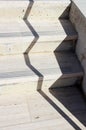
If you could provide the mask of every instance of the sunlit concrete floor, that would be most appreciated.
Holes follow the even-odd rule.
[[[47,90],[47,89],[40,91],[33,91],[21,93],[17,92],[6,94],[0,95],[0,130],[86,130],[86,103],[84,97],[83,97],[80,89],[75,86],[71,87],[61,88]]]

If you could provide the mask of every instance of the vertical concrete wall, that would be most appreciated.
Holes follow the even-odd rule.
[[[86,18],[80,10],[76,4],[77,3],[72,2],[72,4],[70,12],[70,19],[73,24],[75,27],[78,33],[78,40],[76,46],[76,52],[79,59],[83,67],[84,71],[84,77],[82,85],[83,89],[83,90],[86,96]]]

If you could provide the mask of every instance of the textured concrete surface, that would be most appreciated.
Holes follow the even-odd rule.
[[[8,22],[10,18],[10,20],[14,20],[16,18],[18,20],[25,18],[28,16],[28,12],[30,12],[31,9],[30,17],[31,15],[31,19],[34,19],[34,17],[36,21],[39,17],[39,21],[40,19],[42,20],[46,19],[46,18],[50,20],[58,19],[58,18],[63,12],[70,3],[70,0],[0,0],[0,20],[8,20]],[[52,19],[50,16],[51,13]],[[27,9],[28,11],[26,11]],[[54,14],[56,15],[53,15]]]
[[[42,91],[38,91],[22,92],[16,92],[16,91],[12,93],[12,92],[8,94],[1,94],[0,97],[0,130],[58,130],[56,129],[63,130],[85,130],[86,128],[86,117],[85,119],[86,113],[86,105],[84,100],[78,88],[74,86],[75,87],[61,88],[49,90],[45,89]]]
[[[72,5],[70,13],[70,19],[75,27],[78,33],[78,39],[76,48],[76,52],[82,65],[84,69],[84,75],[85,73],[83,83],[82,87],[83,85],[83,90],[86,96],[86,12],[85,14],[86,8],[85,9],[86,3],[85,5],[86,1],[82,0],[82,2],[81,2],[78,0],[74,0],[75,3],[72,3]]]
[[[79,90],[75,86],[73,87],[59,88],[56,90],[44,89],[41,91],[37,91],[32,88],[34,88],[38,85],[39,86],[43,84],[41,83],[43,82],[38,82],[38,84],[32,83],[30,88],[33,90],[29,89],[30,84],[30,80],[28,83],[16,84],[16,83],[9,85],[4,85],[6,82],[6,77],[7,75],[7,80],[12,82],[14,80],[16,81],[21,76],[25,76],[25,72],[26,70],[26,75],[27,77],[27,73],[32,75],[31,80],[32,78],[32,81],[35,79],[44,80],[43,74],[44,76],[45,74],[45,79],[49,78],[43,85],[46,86],[51,86],[52,83],[56,81],[56,79],[62,75],[62,72],[66,72],[66,77],[67,75],[70,77],[78,75],[78,66],[75,67],[76,60],[73,60],[71,56],[67,54],[70,60],[66,61],[65,60],[65,59],[61,53],[61,59],[60,56],[56,59],[55,55],[50,54],[50,55],[45,53],[44,55],[40,54],[41,55],[33,54],[34,56],[30,55],[30,60],[28,55],[24,58],[25,54],[21,56],[7,56],[3,58],[0,57],[0,72],[2,72],[0,76],[0,77],[3,81],[3,86],[0,79],[1,84],[0,89],[0,130],[58,130],[82,130],[80,129],[85,130],[86,128],[86,105],[84,100]],[[4,11],[0,11],[1,15],[6,17],[7,18],[12,20],[12,19],[18,12],[18,18],[22,18],[24,16],[24,12],[23,7],[19,6],[22,4],[15,3],[16,2],[18,2],[16,0],[8,0],[6,6],[6,3],[5,5],[5,15],[2,15]],[[65,5],[63,9],[64,2],[62,1],[64,1],[68,2],[65,4],[69,5],[70,1],[68,0],[55,0],[53,1],[61,2],[59,9],[62,8],[61,10],[62,12],[58,11],[58,8],[54,10],[54,6],[52,4],[53,0],[46,0],[51,3],[49,8],[47,9],[48,4],[45,4],[45,8],[43,7],[41,11],[45,17],[45,18],[52,19],[54,11],[57,11],[55,14],[59,14],[60,16],[65,8]],[[27,2],[29,4],[30,1],[26,0],[19,0],[20,3],[21,1],[25,2],[24,9],[26,10],[27,6]],[[45,16],[51,13],[52,18]],[[15,11],[13,9],[15,5],[18,7]],[[32,43],[36,42],[38,39],[33,39]],[[61,39],[63,41],[65,37],[67,35],[63,35],[63,40]],[[41,0],[35,0],[40,3]],[[25,78],[25,81],[29,79],[30,78]],[[10,9],[7,9],[6,8],[7,5]],[[13,28],[11,31],[16,29],[17,28]],[[20,30],[17,30],[17,32],[21,32]],[[68,84],[70,80],[67,79]],[[5,1],[3,2],[5,3],[6,1],[4,0],[1,2]],[[74,74],[75,70],[77,73]],[[23,83],[24,80],[22,79],[21,79]],[[38,12],[37,15],[40,13],[41,12]],[[38,35],[36,34],[37,38],[38,38]],[[18,77],[14,79],[13,77]],[[12,17],[11,18],[11,14],[12,12]],[[34,32],[34,29],[31,30]],[[12,11],[11,13],[10,12],[11,9]],[[41,18],[41,14],[40,14],[40,18]],[[74,63],[74,67],[72,66]],[[71,75],[72,73],[73,71],[73,75]],[[10,80],[8,80],[8,76]],[[26,13],[25,18],[27,15]],[[24,30],[27,30],[27,26],[26,29]],[[9,3],[10,1],[11,5]],[[9,26],[8,29],[9,31]],[[2,32],[3,28],[1,31]],[[66,33],[65,31],[64,34]],[[20,35],[22,34],[17,34]],[[70,62],[73,61],[72,63]]]
[[[81,13],[82,11],[82,13],[86,18],[86,0],[73,0],[75,4],[76,4],[80,11]]]
[[[76,40],[77,38],[77,34],[75,30],[71,24],[72,23],[68,20],[59,20],[55,23],[50,22],[52,21],[46,22],[39,22],[35,21],[30,24],[29,25],[29,21],[27,22],[23,20],[19,20],[21,21],[13,21],[7,22],[9,21],[0,22],[0,55],[20,54],[25,52],[26,50],[30,50],[30,52],[53,52],[58,46],[61,49],[63,46],[63,44],[62,44],[64,40],[71,40],[69,39]],[[67,45],[65,41],[65,46],[64,51],[66,47],[67,49],[68,43]],[[70,44],[70,41],[67,42]],[[33,43],[34,40],[34,45]]]

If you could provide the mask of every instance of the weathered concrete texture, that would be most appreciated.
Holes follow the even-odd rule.
[[[35,20],[41,19],[42,20],[46,19],[49,20],[58,20],[58,16],[59,18],[61,14],[65,11],[65,15],[61,16],[64,17],[62,16],[69,17],[67,16],[68,14],[65,10],[69,5],[70,4],[70,0],[0,0],[0,20],[5,21],[3,20],[8,20],[9,22],[9,19],[13,21],[16,18],[18,20],[25,18],[27,18],[30,12],[30,17],[28,18]]]
[[[78,0],[76,4],[76,0],[74,4],[73,2],[72,5],[70,12],[70,19],[71,21],[74,25],[78,33],[78,39],[76,47],[76,52],[81,63],[84,69],[84,73],[85,75],[84,76],[83,83],[82,87],[83,85],[83,90],[86,96],[86,18],[84,14],[83,15],[82,11],[83,13],[82,8],[83,7],[85,6],[82,6],[83,5],[85,4],[86,6],[85,2],[86,4],[85,0],[84,3],[82,0],[81,6],[81,9],[80,7],[80,3],[78,8],[78,2],[79,2]]]
[[[6,21],[2,22],[0,20],[0,55],[20,54],[23,53],[28,50],[28,51],[33,52],[53,52],[57,47],[57,50],[68,50],[70,47],[70,41],[66,42],[65,41],[65,46],[63,42],[65,40],[76,40],[77,38],[77,34],[75,30],[71,24],[72,23],[68,20],[58,20],[56,24],[52,22],[37,22],[35,21],[31,23],[32,24],[30,26],[29,21],[26,26],[26,23],[27,21],[19,20],[21,21],[9,21],[11,22]],[[32,45],[33,40],[35,40],[34,47],[33,44]],[[31,26],[34,28],[32,32]],[[36,31],[33,35],[33,33],[36,29]],[[69,44],[66,44],[67,43]]]
[[[20,55],[0,56],[0,94],[7,91],[7,93],[12,90],[15,91],[20,89],[20,91],[30,91],[31,89],[35,91],[36,89],[47,88],[48,88],[53,84],[52,88],[53,87],[56,87],[73,85],[77,80],[78,79],[82,78],[83,74],[81,67],[75,55],[75,54],[67,52],[57,52],[59,53],[55,53],[55,55],[52,53],[40,53],[40,55],[36,53],[30,54],[28,55],[30,56],[24,55]],[[75,66],[73,68],[73,62]],[[57,79],[57,83],[56,81]]]
[[[10,18],[10,22],[12,19],[12,21],[16,18],[18,20],[22,19],[23,18],[25,14],[25,10],[27,9],[28,5],[30,2],[29,0],[0,0],[0,21],[3,21],[8,20],[8,22]]]
[[[28,8],[29,10],[31,6],[31,10],[29,16],[29,21],[51,21],[56,22],[60,16],[61,17],[63,18],[66,17],[67,19],[68,15],[68,12],[66,11],[68,7],[70,4],[70,0],[34,0],[34,2],[31,1],[29,5],[28,4]],[[28,15],[26,15],[25,17],[26,19]],[[28,14],[27,12],[26,14]]]
[[[70,87],[54,89],[50,90],[49,89],[45,89],[41,91],[37,92],[38,91],[32,91],[22,92],[14,91],[10,93],[6,93],[2,94],[0,92],[0,130],[86,130],[86,126],[85,128],[86,122],[86,117],[85,119],[86,113],[86,106],[81,94],[77,88],[77,87],[73,86],[75,87]]]

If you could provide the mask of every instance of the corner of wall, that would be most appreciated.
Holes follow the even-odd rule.
[[[76,53],[82,65],[84,72],[84,76],[82,85],[83,91],[86,97],[86,18],[76,4],[77,3],[75,3],[72,1],[70,12],[69,19],[70,17],[70,20],[76,29],[76,30],[78,33],[78,39],[76,45]]]

